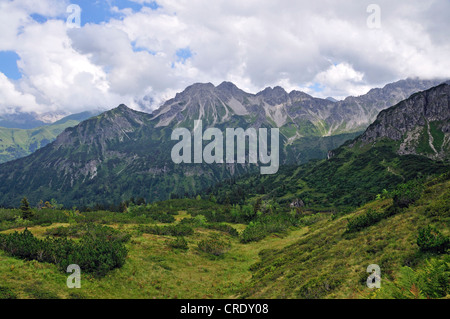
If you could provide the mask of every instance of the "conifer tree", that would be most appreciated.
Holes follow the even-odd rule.
[[[23,197],[22,201],[21,199],[21,204],[20,209],[22,213],[22,218],[27,220],[32,218],[34,214],[29,205],[29,203],[26,197]]]

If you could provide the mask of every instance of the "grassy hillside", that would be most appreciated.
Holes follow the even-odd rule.
[[[0,210],[0,246],[0,297],[35,298],[357,298],[397,297],[404,292],[405,297],[426,296],[430,291],[448,294],[448,254],[433,252],[428,245],[422,252],[417,243],[419,230],[430,224],[444,236],[450,236],[450,182],[448,174],[437,179],[427,181],[417,192],[411,183],[389,193],[380,194],[379,198],[348,214],[342,212],[314,214],[310,211],[289,212],[265,202],[251,206],[233,206],[216,204],[213,200],[183,199],[138,206],[130,205],[125,213],[64,211],[48,208],[34,211],[35,215],[31,220],[21,220],[21,210]],[[124,265],[109,271],[103,276],[82,272],[82,289],[70,289],[66,287],[67,274],[55,264],[19,258],[1,242],[15,231],[23,232],[25,225],[37,239],[64,238],[79,243],[92,232],[87,225],[98,225],[113,237],[122,239],[128,251]],[[375,292],[366,287],[366,267],[371,264],[378,264],[381,268],[382,288]],[[420,280],[420,274],[428,271],[441,281],[441,288],[430,288]],[[264,231],[263,236],[244,241],[248,235]],[[264,212],[253,215],[252,207]],[[446,257],[447,268],[441,264]]]
[[[314,161],[298,166],[282,166],[276,175],[265,175],[254,174],[218,183],[215,187],[205,190],[204,195],[208,196],[212,194],[217,197],[219,202],[243,203],[260,197],[265,200],[274,201],[281,205],[285,206],[298,199],[302,200],[308,209],[313,209],[317,211],[329,211],[337,209],[348,209],[358,207],[372,200],[385,189],[392,190],[397,184],[406,182],[418,177],[444,173],[449,170],[450,164],[431,160],[425,157],[414,155],[399,156],[395,153],[398,146],[397,142],[385,139],[373,144],[360,147],[360,145],[349,146],[352,141],[347,142],[341,147],[334,151],[332,158],[328,160]]]
[[[202,224],[202,218],[195,218],[199,213],[224,208],[208,201],[196,200],[173,200],[153,207],[153,212],[172,211],[175,219],[174,223],[162,223],[138,214],[134,215],[105,212],[95,212],[74,214],[55,210],[46,210],[36,211],[35,221],[29,223],[29,230],[38,238],[44,239],[50,231],[52,237],[62,234],[61,227],[73,228],[88,220],[100,224],[107,224],[116,230],[133,235],[127,244],[128,254],[125,265],[121,268],[113,270],[103,277],[97,277],[91,274],[82,276],[82,288],[78,290],[66,288],[67,275],[55,265],[48,263],[42,263],[35,260],[27,261],[13,257],[6,253],[0,251],[0,297],[11,295],[20,298],[236,298],[243,285],[251,279],[250,266],[259,259],[258,252],[266,247],[281,248],[294,242],[306,230],[300,228],[294,229],[288,234],[271,236],[261,241],[250,244],[242,244],[236,235],[232,236],[227,232],[211,229],[213,223]],[[170,245],[178,237],[167,235],[158,235],[147,233],[148,228],[156,226],[164,227],[189,223],[195,232],[185,236],[187,243],[187,249],[175,248]],[[209,241],[217,235],[231,245],[225,253],[219,256],[200,250],[198,244],[204,240]],[[23,231],[25,227],[17,227],[19,211],[3,210],[0,214],[2,218],[1,228],[16,227],[2,232],[9,235],[15,231]],[[240,232],[247,226],[243,224],[233,224],[232,227]],[[78,241],[76,231],[68,237]],[[49,220],[61,221],[50,224]]]
[[[423,192],[415,203],[407,208],[400,209],[398,213],[382,219],[355,232],[348,232],[349,221],[371,213],[383,213],[393,205],[393,199],[379,199],[368,204],[347,215],[323,220],[309,227],[308,231],[299,237],[295,243],[282,249],[268,249],[260,252],[261,261],[252,266],[252,280],[242,291],[242,296],[248,298],[369,298],[416,297],[411,291],[413,285],[422,290],[422,297],[427,297],[425,284],[417,280],[405,284],[403,274],[412,269],[418,273],[426,271],[427,262],[434,258],[446,262],[444,281],[446,281],[446,294],[449,294],[450,262],[448,251],[448,237],[450,233],[450,182],[448,176],[442,180],[435,180],[428,182]],[[430,225],[435,227],[443,236],[447,236],[447,254],[436,254],[421,250],[417,243],[419,231]],[[374,292],[367,288],[366,283],[368,275],[366,268],[373,263],[381,267],[382,288]],[[433,278],[430,274],[427,278],[431,281]]]
[[[30,129],[14,128],[0,127],[0,163],[2,163],[29,155],[38,149],[43,147],[53,141],[54,141],[57,136],[67,128],[75,126],[84,120],[96,114],[95,112],[84,112],[70,115],[56,122],[51,124]]]
[[[0,127],[0,163],[6,162],[17,158],[26,156],[53,141],[62,131],[68,127],[75,126],[79,122],[71,120],[60,124],[40,127],[38,128],[26,130],[25,129],[5,128]]]

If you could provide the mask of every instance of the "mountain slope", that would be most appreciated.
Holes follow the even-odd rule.
[[[202,84],[194,84],[165,103],[153,113],[155,119],[158,123],[155,127],[193,127],[194,120],[203,119],[207,126],[252,127],[279,127],[283,142],[286,163],[305,163],[312,159],[318,159],[325,158],[329,150],[341,145],[345,140],[354,138],[363,132],[369,124],[373,122],[380,111],[405,99],[415,92],[425,90],[441,83],[441,80],[428,80],[406,79],[387,85],[383,88],[373,89],[366,94],[358,97],[349,97],[342,101],[336,102],[325,99],[315,98],[305,93],[297,91],[286,92],[282,87],[267,88],[256,94],[247,93],[241,90],[232,83],[224,82],[216,87],[212,83]]]
[[[78,124],[82,121],[96,114],[88,111],[83,113],[75,114],[68,116],[53,123],[35,128],[30,129],[10,128],[0,127],[0,163],[2,163],[26,156],[40,148],[55,140],[57,136],[67,128]]]
[[[0,115],[0,127],[10,128],[27,129],[31,129],[47,125],[47,123],[38,118],[37,114],[33,113],[15,113],[11,114],[6,114]]]
[[[273,199],[284,205],[300,199],[311,209],[322,210],[332,209],[336,207],[359,206],[372,199],[384,189],[391,189],[400,183],[422,176],[444,173],[450,169],[449,156],[447,149],[449,135],[447,129],[450,118],[449,100],[450,94],[449,85],[443,84],[412,96],[408,99],[380,113],[378,119],[359,137],[330,152],[327,160],[309,163],[305,165],[282,167],[276,176],[249,176],[230,183],[223,183],[214,188],[207,190],[223,202],[228,198],[233,202],[241,203],[247,198],[262,196],[267,199]],[[422,153],[420,144],[415,148],[410,147],[408,155],[403,153],[405,140],[411,142],[410,132],[428,132],[429,123],[435,126],[431,137],[442,136],[438,155]]]
[[[18,204],[22,196],[26,195],[31,203],[54,198],[68,206],[84,206],[99,203],[118,203],[131,197],[143,197],[150,201],[167,199],[172,194],[179,196],[195,193],[224,179],[251,172],[257,169],[256,165],[238,164],[174,164],[171,158],[171,150],[177,142],[170,139],[173,129],[180,126],[192,130],[193,121],[200,118],[204,121],[204,129],[214,126],[225,132],[225,128],[271,127],[279,125],[288,118],[281,128],[280,145],[283,145],[279,163],[298,163],[310,158],[325,157],[328,150],[337,146],[356,135],[341,135],[323,136],[331,126],[321,120],[328,118],[337,104],[326,100],[316,99],[304,93],[295,91],[288,93],[281,88],[268,88],[255,95],[246,93],[230,83],[225,82],[215,88],[212,84],[197,84],[188,88],[151,115],[129,109],[124,105],[82,122],[75,127],[66,129],[55,141],[25,158],[0,165],[0,205],[13,206]],[[325,181],[333,175],[314,177],[312,165],[297,169],[288,179],[303,173],[316,188],[325,187],[322,196],[311,200],[318,205],[329,204],[347,188]],[[349,155],[343,154],[342,158],[336,156],[318,173],[340,175],[345,178],[348,173],[339,166]],[[396,157],[389,151],[385,155],[394,161],[385,168],[385,175],[378,176],[383,180],[369,194],[392,179],[399,180],[406,178],[389,172],[396,167]],[[424,161],[419,157],[421,168],[442,169],[442,165]],[[341,204],[349,205],[364,198],[360,196],[349,195]],[[281,184],[281,176],[267,177],[268,181],[279,178],[273,185]],[[354,182],[359,185],[366,177],[364,171],[358,172],[363,176]],[[364,186],[354,187],[348,183],[349,192],[353,192]],[[381,164],[374,163],[377,169],[382,170]],[[324,194],[337,193],[329,198]],[[372,157],[363,164],[371,163]]]
[[[430,225],[441,231],[444,236],[450,236],[449,221],[450,175],[446,174],[440,178],[427,182],[419,200],[409,207],[401,210],[396,214],[374,223],[355,233],[346,234],[348,221],[372,213],[383,213],[392,206],[392,199],[381,199],[370,203],[343,217],[332,217],[325,215],[316,215],[309,218],[309,226],[305,227],[307,231],[299,236],[297,242],[281,249],[268,248],[259,253],[260,261],[251,266],[252,276],[251,280],[241,292],[240,298],[294,298],[299,299],[338,298],[363,298],[381,296],[388,299],[393,286],[390,282],[401,279],[401,267],[410,267],[424,271],[429,258],[444,259],[445,255],[441,256],[421,252],[417,244],[419,230]],[[368,276],[367,267],[372,264],[378,264],[381,269],[381,291],[370,290],[366,285]],[[426,297],[431,287],[420,281],[414,281],[405,287],[396,282],[399,292],[403,287],[403,297],[415,298],[409,291],[413,283],[422,290],[422,295]],[[426,276],[429,282],[436,279],[435,274]],[[438,296],[430,296],[434,298],[445,297],[445,293]]]
[[[171,193],[185,194],[202,188],[219,180],[243,169],[239,167],[227,169],[225,165],[175,165],[171,158],[171,150],[176,141],[171,141],[172,128],[155,128],[156,121],[152,121],[152,115],[131,110],[124,105],[87,120],[72,128],[68,128],[58,136],[56,140],[27,157],[0,165],[0,184],[1,205],[12,205],[26,193],[32,204],[42,199],[54,198],[68,206],[75,205],[79,206],[92,205],[96,203],[118,203],[133,196],[146,198],[151,200],[168,198]]]
[[[327,121],[332,122],[331,130],[334,132],[364,130],[375,120],[379,112],[396,104],[408,98],[413,94],[417,92],[427,90],[444,82],[444,80],[432,80],[407,79],[388,84],[382,88],[374,88],[364,95],[356,97],[348,97],[344,100],[336,103],[331,116]]]
[[[365,144],[371,143],[380,138],[387,138],[400,143],[397,153],[401,155],[412,154],[419,155],[423,155],[433,159],[449,160],[450,151],[450,85],[446,84],[442,84],[432,89],[414,94],[407,100],[401,102],[395,106],[381,112],[378,116],[376,120],[356,142],[361,142]]]

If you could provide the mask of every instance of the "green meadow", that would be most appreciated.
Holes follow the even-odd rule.
[[[21,219],[22,210],[0,210],[0,298],[46,299],[59,298],[144,298],[148,299],[205,298],[449,298],[450,261],[448,252],[450,232],[450,182],[447,174],[425,182],[419,191],[408,191],[408,185],[398,188],[397,192],[380,194],[377,199],[350,212],[315,212],[299,209],[287,211],[257,200],[253,206],[220,205],[211,200],[195,199],[177,199],[153,204],[129,205],[123,212],[62,210],[51,207],[32,209],[32,218]],[[127,251],[123,263],[118,262],[102,273],[96,272],[94,263],[88,272],[81,271],[81,289],[69,289],[66,284],[65,259],[93,262],[91,257],[78,252],[85,245],[95,243],[99,249],[111,242],[118,243],[113,250],[104,250],[115,258],[116,249],[123,244]],[[366,269],[372,263],[381,267],[381,289],[369,289],[366,284],[369,274]],[[50,247],[59,240],[73,248],[72,257],[63,256],[59,263],[52,256],[61,255]],[[18,241],[28,231],[32,233],[21,245],[22,252],[14,245],[13,234]],[[24,250],[23,246],[31,247],[29,252]],[[46,255],[51,262],[43,261]],[[405,200],[415,197],[406,204]]]

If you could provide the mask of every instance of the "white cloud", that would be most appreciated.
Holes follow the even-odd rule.
[[[194,82],[210,82],[217,84],[225,80],[233,82],[244,90],[256,92],[267,86],[281,85],[288,90],[300,89],[317,96],[333,96],[337,98],[365,93],[369,88],[407,77],[450,77],[450,5],[445,0],[425,0],[377,1],[381,9],[381,29],[368,29],[366,22],[368,15],[366,9],[372,0],[350,0],[343,2],[327,0],[318,1],[194,0],[157,0],[161,7],[156,10],[146,7],[139,12],[121,10],[123,17],[98,24],[88,24],[79,29],[67,29],[63,18],[56,21],[54,17],[64,17],[68,1],[46,0],[40,1],[22,0],[8,1],[0,0],[0,50],[13,50],[20,56],[19,65],[23,78],[14,85],[20,107],[33,108],[37,111],[60,110],[76,111],[96,107],[113,107],[122,102],[138,108],[152,108]],[[193,56],[182,62],[176,55],[177,50],[189,48]],[[39,24],[30,17],[33,12],[50,18],[47,22]],[[147,0],[133,0],[138,3],[152,3]],[[321,86],[321,92],[313,90],[312,86]]]
[[[33,95],[29,94],[25,94],[17,90],[15,86],[4,74],[0,72],[0,109],[3,114],[14,113],[18,109],[29,111],[33,111],[38,106]]]
[[[323,97],[332,96],[338,99],[342,99],[349,95],[358,96],[366,93],[372,88],[364,83],[364,74],[354,70],[352,66],[347,63],[342,63],[340,64],[330,66],[326,71],[321,72],[315,76],[314,83],[318,83],[323,87],[323,91],[319,95]]]

